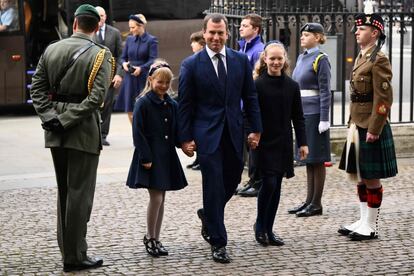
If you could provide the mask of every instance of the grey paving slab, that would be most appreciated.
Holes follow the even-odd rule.
[[[256,198],[233,197],[226,209],[226,222],[229,238],[228,250],[234,262],[226,265],[214,263],[211,259],[209,248],[200,235],[200,223],[195,212],[201,206],[201,179],[199,171],[185,170],[190,185],[181,191],[167,193],[165,217],[162,232],[162,242],[171,251],[168,257],[152,258],[145,252],[142,240],[145,230],[145,220],[148,197],[146,190],[130,190],[124,184],[133,148],[130,127],[125,114],[115,114],[109,140],[112,144],[102,152],[94,207],[88,230],[89,254],[102,256],[105,260],[104,267],[79,274],[99,275],[331,275],[414,275],[414,216],[412,210],[414,206],[413,159],[399,159],[400,172],[397,177],[383,182],[385,192],[381,213],[382,217],[380,239],[370,242],[352,242],[335,232],[341,223],[352,221],[358,214],[356,191],[343,172],[334,167],[328,168],[325,192],[323,197],[324,215],[315,217],[300,218],[287,214],[287,209],[300,202],[305,196],[305,172],[303,166],[296,169],[297,177],[283,181],[281,204],[276,221],[275,231],[287,242],[284,247],[262,247],[255,242],[252,227],[255,219]],[[50,153],[44,148],[38,119],[34,117],[0,119],[0,275],[61,275],[62,267],[56,240],[56,190]],[[183,164],[187,164],[192,160],[180,154]]]

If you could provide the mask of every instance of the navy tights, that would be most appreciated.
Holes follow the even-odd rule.
[[[283,175],[267,175],[263,177],[263,182],[258,194],[257,207],[256,231],[271,234],[280,199],[281,189],[281,184]]]

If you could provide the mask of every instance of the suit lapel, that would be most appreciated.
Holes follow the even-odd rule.
[[[200,54],[200,62],[202,63],[202,67],[204,70],[205,74],[208,78],[210,82],[214,87],[217,93],[220,97],[220,98],[224,99],[224,91],[222,91],[218,77],[213,64],[206,50],[204,49]]]

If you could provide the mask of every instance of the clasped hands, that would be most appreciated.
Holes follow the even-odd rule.
[[[64,127],[63,126],[59,120],[58,118],[54,118],[50,120],[43,123],[42,124],[42,128],[47,131],[58,132],[56,133],[61,133],[64,131]]]

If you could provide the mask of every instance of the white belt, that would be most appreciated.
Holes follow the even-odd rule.
[[[318,96],[320,95],[320,91],[318,90],[300,90],[301,96],[302,97]]]

